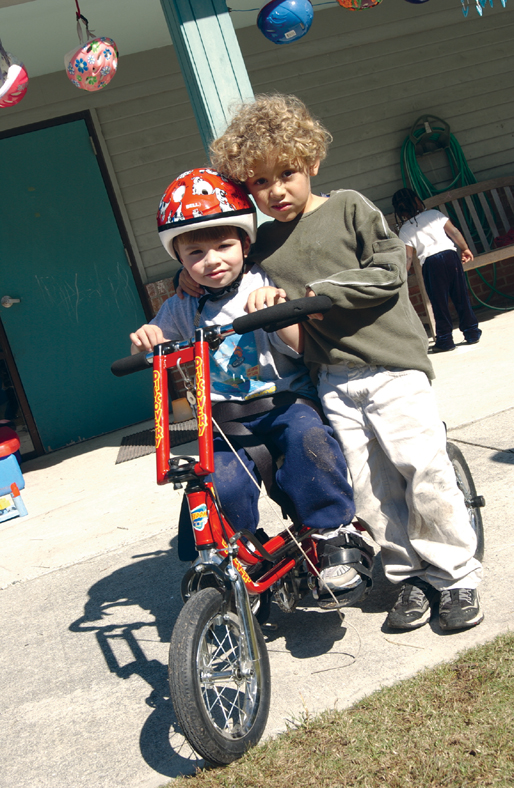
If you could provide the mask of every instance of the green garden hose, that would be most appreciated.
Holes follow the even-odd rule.
[[[417,194],[423,200],[454,188],[473,184],[477,182],[475,177],[468,165],[463,152],[454,135],[450,133],[449,126],[446,122],[436,116],[424,115],[417,119],[410,133],[403,143],[401,155],[401,168],[402,180],[405,187],[409,185]],[[430,182],[419,166],[417,158],[418,153],[425,154],[442,149],[446,151],[453,179],[449,184],[440,189]],[[434,120],[439,125],[432,125]]]

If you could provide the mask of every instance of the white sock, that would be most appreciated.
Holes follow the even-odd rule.
[[[355,527],[353,523],[345,525],[341,525],[335,528],[331,529],[321,529],[316,533],[312,534],[312,538],[318,540],[324,540],[333,538],[344,533],[356,534],[360,536],[360,532]]]

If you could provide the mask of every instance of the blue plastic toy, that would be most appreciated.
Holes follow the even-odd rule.
[[[257,20],[257,25],[265,37],[276,44],[286,44],[296,41],[308,32],[312,23],[314,14],[312,4],[307,0],[272,0],[260,10]]]
[[[0,430],[0,522],[15,517],[28,515],[19,491],[25,487],[25,483],[16,455],[19,451],[20,442],[16,432],[8,427],[2,426]]]

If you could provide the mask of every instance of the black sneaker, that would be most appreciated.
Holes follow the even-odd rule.
[[[452,351],[456,349],[456,346],[454,345],[447,347],[442,347],[437,345],[433,345],[430,351],[433,354]]]
[[[480,608],[478,592],[474,589],[470,589],[460,588],[461,589],[445,590],[441,591],[439,610],[439,622],[442,630],[457,630],[476,626],[482,622],[484,615]]]
[[[482,331],[478,329],[469,336],[464,335],[466,340],[467,344],[477,344],[480,340],[481,334],[482,336]]]
[[[403,584],[397,601],[387,616],[386,623],[390,628],[408,630],[420,627],[429,621],[431,614],[431,602],[436,594],[436,590],[426,582],[414,576]]]

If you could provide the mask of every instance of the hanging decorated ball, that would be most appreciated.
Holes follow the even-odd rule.
[[[429,0],[405,0],[413,4],[419,4],[427,2]]]
[[[305,35],[310,29],[313,18],[313,8],[310,0],[272,0],[260,10],[257,20],[257,25],[265,37],[276,44],[286,44],[297,40]]]
[[[65,55],[64,60],[67,76],[76,87],[89,91],[97,91],[102,89],[109,83],[116,73],[119,55],[116,44],[111,38],[99,37],[90,40]]]
[[[23,64],[19,62],[11,55],[4,50],[0,55],[0,108],[4,108],[13,106],[19,103],[23,98],[27,90],[29,79],[27,72]]]
[[[337,0],[339,5],[349,10],[361,10],[374,7],[380,4],[383,0]]]

